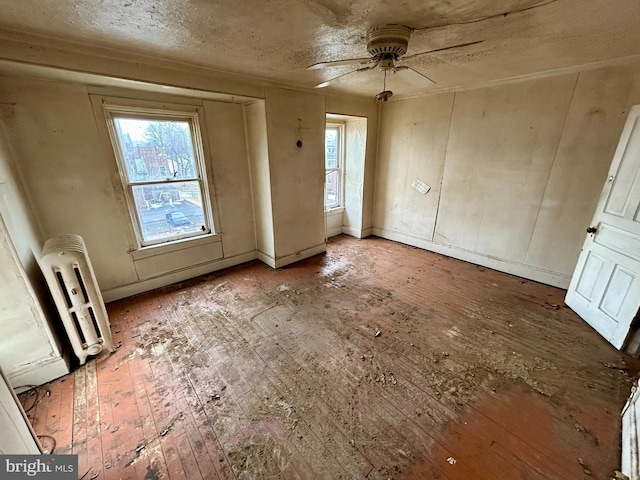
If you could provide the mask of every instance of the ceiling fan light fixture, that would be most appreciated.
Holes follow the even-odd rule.
[[[375,57],[383,55],[388,55],[393,58],[396,59],[406,53],[411,33],[411,28],[401,25],[392,24],[375,27],[368,30],[367,35],[367,51],[371,57]]]
[[[383,89],[380,93],[376,94],[375,99],[378,102],[385,102],[393,95],[393,91],[387,90],[386,85],[387,70],[385,68],[384,72],[383,83]]]
[[[370,28],[367,32],[366,39],[367,52],[370,57],[335,60],[316,63],[307,67],[307,70],[311,70],[351,65],[352,69],[323,82],[315,86],[315,88],[324,88],[340,78],[359,72],[378,70],[382,70],[386,76],[387,72],[392,72],[396,74],[405,82],[416,88],[426,88],[432,86],[435,82],[422,73],[405,64],[407,62],[429,54],[475,45],[484,42],[480,40],[437,48],[405,56],[413,29],[407,26],[396,24],[388,24]],[[392,96],[392,92],[386,89],[386,84],[380,93],[375,96],[377,101],[386,101]]]
[[[393,94],[393,92],[389,90],[385,90],[375,95],[375,100],[378,102],[386,102]]]

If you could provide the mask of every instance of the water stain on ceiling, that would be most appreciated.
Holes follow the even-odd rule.
[[[75,43],[85,48],[97,47],[150,56],[155,61],[169,60],[298,86],[309,87],[354,70],[354,66],[341,66],[309,71],[305,68],[314,63],[367,56],[366,35],[370,27],[386,24],[400,24],[413,28],[406,55],[463,43],[483,41],[477,44],[422,56],[411,61],[410,66],[435,82],[434,86],[423,88],[413,86],[389,75],[388,86],[400,93],[414,93],[429,89],[475,85],[552,70],[621,58],[640,54],[640,2],[629,0],[358,0],[347,2],[336,0],[114,0],[58,0],[54,2],[0,0],[0,29]],[[373,95],[382,88],[382,71],[370,70],[341,77],[328,88],[335,91],[360,95]]]

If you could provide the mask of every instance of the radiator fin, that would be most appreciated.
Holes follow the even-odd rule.
[[[90,315],[94,329],[98,337],[98,338],[102,338],[102,335],[101,330],[98,324],[98,322],[93,309],[92,307],[88,307],[88,311]]]
[[[56,271],[55,274],[59,284],[60,290],[63,294],[66,301],[67,307],[67,308],[71,308],[72,307],[72,303],[66,286],[64,280],[60,271]]]
[[[76,333],[79,335],[80,340],[83,345],[86,345],[86,339],[83,332],[79,322],[79,320],[76,313],[71,311],[71,315],[74,323]]]
[[[89,299],[85,285],[79,268],[77,266],[73,268],[80,287],[83,294],[84,300],[85,302],[89,302]]]

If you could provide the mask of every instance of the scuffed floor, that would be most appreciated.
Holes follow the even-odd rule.
[[[94,359],[71,375],[20,397],[28,411],[36,432],[56,438],[56,453],[78,453],[83,478],[290,479],[573,479],[608,478],[620,464],[620,413],[639,363],[614,350],[563,304],[563,291],[414,248],[375,238],[359,240],[341,236],[329,243],[328,253],[275,271],[257,261],[108,305],[118,350],[110,356]]]

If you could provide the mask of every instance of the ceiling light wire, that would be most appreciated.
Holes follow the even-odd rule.
[[[387,69],[384,69],[383,74],[383,91],[379,93],[375,96],[376,101],[379,102],[386,102],[393,94],[393,92],[386,90],[386,83]]]
[[[527,7],[515,10],[500,13],[478,18],[456,22],[420,27],[412,28],[412,31],[430,30],[438,28],[443,28],[456,25],[462,25],[481,22],[487,20],[500,17],[506,17],[513,14],[520,13],[530,10],[545,6],[552,3],[556,2],[558,0],[547,0],[547,1]]]

